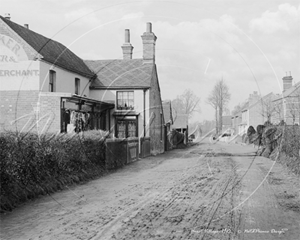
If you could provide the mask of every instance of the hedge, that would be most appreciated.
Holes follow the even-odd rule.
[[[293,173],[300,175],[300,127],[296,125],[275,126],[271,125],[272,126],[266,126],[263,130],[261,137],[262,148],[258,151],[258,155],[260,155],[275,160],[288,167]],[[253,139],[257,140],[253,134]],[[249,142],[254,143],[254,140]]]
[[[48,134],[44,135],[39,135],[31,133],[22,133],[10,132],[0,133],[0,191],[0,208],[1,212],[7,211],[11,210],[21,203],[34,198],[40,195],[48,194],[61,189],[68,185],[94,178],[101,175],[105,172],[105,139],[107,135],[105,132],[93,130],[79,134],[70,135],[68,134],[61,134],[54,136]]]

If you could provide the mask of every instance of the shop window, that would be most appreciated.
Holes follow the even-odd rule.
[[[52,70],[50,70],[49,73],[49,92],[55,92],[56,90],[56,72]]]
[[[80,79],[79,78],[75,78],[75,94],[79,95],[80,93]]]
[[[120,110],[133,110],[134,108],[134,92],[132,91],[118,91],[117,94],[117,109]]]

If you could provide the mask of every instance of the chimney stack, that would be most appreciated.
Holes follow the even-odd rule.
[[[293,79],[292,76],[286,76],[282,78],[283,82],[283,91],[285,91],[290,88],[292,87],[292,83]]]
[[[142,36],[143,46],[143,62],[146,63],[150,63],[154,64],[155,62],[155,46],[157,38],[153,32],[152,31],[152,25],[149,21],[146,26],[146,32],[144,32]]]
[[[28,29],[29,29],[29,25],[28,24],[24,24],[24,27]]]
[[[132,59],[133,46],[131,45],[130,40],[130,33],[129,29],[125,29],[125,42],[122,47],[123,53],[123,59]]]
[[[5,16],[4,17],[9,20],[11,19],[10,13],[5,13]]]

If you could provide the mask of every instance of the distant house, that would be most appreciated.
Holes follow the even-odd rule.
[[[69,131],[74,131],[78,132],[91,129],[100,129],[109,130],[109,111],[114,108],[114,103],[107,102],[100,98],[91,98],[89,86],[96,76],[79,57],[62,44],[58,42],[43,36],[29,29],[27,24],[22,26],[10,20],[10,16],[4,17],[0,16],[0,48],[1,52],[0,65],[0,99],[1,131],[8,130],[15,130],[23,132],[33,131],[40,133],[57,133]]]
[[[276,95],[272,93],[270,93],[262,97],[254,90],[254,93],[249,95],[249,97],[242,107],[240,111],[235,113],[232,117],[232,125],[235,130],[235,132],[239,134],[243,134],[247,132],[249,126],[253,126],[256,130],[256,126],[264,124],[267,121],[272,121],[272,117],[274,113],[274,107],[272,102]]]
[[[274,117],[274,123],[278,123],[283,120],[286,124],[292,125],[296,124],[300,124],[300,82],[294,85],[292,84],[292,80],[293,80],[292,76],[287,76],[283,77],[283,90],[282,94],[277,94],[273,101],[274,105],[275,105],[276,113]]]
[[[150,137],[150,145],[151,153],[155,154],[164,152],[164,143],[165,139],[164,120],[162,103],[159,83],[155,59],[155,47],[157,38],[153,32],[151,23],[147,23],[147,30],[142,34],[143,50],[143,58],[139,59],[132,59],[132,55],[133,47],[130,42],[130,33],[128,29],[125,30],[125,42],[122,47],[123,53],[123,59],[107,60],[86,60],[85,62],[92,72],[96,73],[96,78],[89,87],[91,96],[98,99],[112,103],[116,106],[111,113],[110,118],[112,127],[111,131],[116,138],[139,137]]]

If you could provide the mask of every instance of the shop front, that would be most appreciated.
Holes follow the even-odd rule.
[[[79,132],[91,130],[98,129],[109,131],[111,127],[110,124],[110,111],[116,106],[112,103],[104,102],[83,97],[75,95],[69,97],[61,97],[61,132]]]

